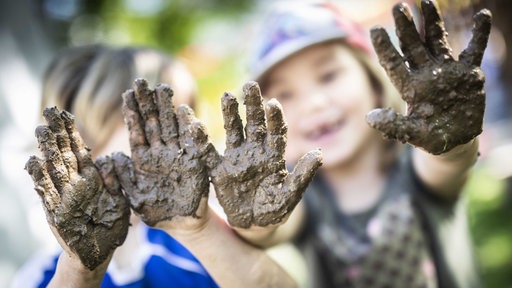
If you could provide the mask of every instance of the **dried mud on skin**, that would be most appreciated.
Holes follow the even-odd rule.
[[[491,13],[487,10],[482,10],[474,16],[473,36],[468,46],[459,56],[458,60],[454,59],[447,38],[447,34],[435,3],[423,0],[421,4],[425,23],[425,40],[421,39],[414,25],[410,11],[405,4],[397,4],[393,10],[397,34],[403,54],[401,56],[391,43],[387,34],[383,28],[374,28],[371,32],[372,41],[381,64],[385,69],[394,85],[408,104],[407,115],[398,114],[390,108],[373,110],[367,116],[367,120],[370,125],[383,133],[385,137],[411,143],[433,154],[439,154],[449,151],[456,146],[468,142],[481,133],[485,103],[484,76],[479,67],[484,53],[491,26]]]
[[[275,100],[270,100],[266,106],[266,114],[263,105],[263,100],[257,83],[249,82],[244,87],[244,105],[246,105],[247,122],[245,128],[239,115],[237,98],[227,92],[222,99],[222,110],[224,118],[224,127],[226,131],[226,149],[223,155],[210,163],[210,173],[219,201],[222,206],[230,224],[235,227],[248,228],[253,225],[258,226],[264,226],[281,223],[291,212],[301,198],[307,186],[322,163],[322,158],[319,150],[310,151],[300,159],[293,172],[289,173],[286,168],[284,157],[287,127],[285,122],[280,104]]]
[[[201,199],[207,198],[209,190],[209,181],[207,169],[205,162],[214,149],[208,138],[205,126],[195,118],[193,111],[187,105],[182,105],[175,111],[172,101],[173,92],[170,87],[164,84],[157,86],[155,90],[149,89],[146,81],[142,79],[137,79],[132,89],[124,93],[123,113],[130,132],[131,159],[122,153],[117,153],[113,155],[118,176],[134,210],[147,225],[154,226],[162,220],[171,220],[176,216],[189,216],[198,218],[197,212]]]
[[[123,196],[114,171],[114,167],[110,157],[100,158],[94,164],[87,149],[75,128],[73,116],[65,111],[60,112],[57,108],[46,108],[43,114],[49,124],[37,127],[36,134],[43,159],[32,156],[28,161],[25,168],[34,180],[36,190],[41,197],[48,222],[72,253],[76,254],[88,269],[93,270],[107,259],[114,249],[123,243],[128,231],[130,210],[127,199]]]
[[[222,99],[227,141],[227,147],[224,155],[219,155],[209,140],[204,124],[195,118],[193,111],[187,106],[181,106],[175,111],[172,102],[172,91],[167,85],[161,84],[154,90],[149,89],[145,80],[137,79],[133,88],[124,94],[123,112],[130,132],[131,158],[121,153],[116,153],[111,157],[100,158],[94,164],[87,148],[75,128],[73,116],[65,111],[60,112],[55,108],[47,108],[43,114],[49,124],[36,128],[36,135],[44,158],[31,157],[25,167],[34,180],[36,190],[42,198],[48,221],[58,235],[64,248],[77,255],[85,266],[92,270],[105,261],[118,245],[122,244],[128,232],[130,205],[144,222],[152,226],[163,220],[171,220],[177,216],[188,216],[198,218],[198,208],[201,201],[207,197],[211,178],[229,221],[233,226],[247,228],[252,225],[263,226],[279,223],[289,215],[298,202],[322,161],[320,150],[310,151],[300,159],[292,173],[287,172],[284,157],[287,130],[280,105],[276,100],[269,101],[265,112],[259,88],[255,82],[248,83],[244,88],[247,111],[247,126],[243,127],[238,111],[238,104],[232,95],[226,94]],[[121,186],[128,197],[122,195]]]
[[[204,124],[195,118],[192,110],[186,106],[180,106],[175,113],[172,103],[172,90],[166,85],[159,86],[154,90],[149,89],[145,80],[137,79],[133,88],[125,93],[123,109],[125,120],[130,130],[131,158],[119,153],[113,156],[120,181],[129,198],[132,207],[148,225],[154,225],[163,220],[171,220],[176,216],[184,216],[199,217],[197,211],[200,201],[208,195],[210,176],[218,197],[231,225],[245,228],[255,225],[264,226],[282,221],[299,201],[305,189],[321,162],[320,151],[312,151],[297,166],[296,172],[289,174],[286,168],[283,156],[286,143],[286,125],[283,119],[280,105],[275,101],[269,101],[267,114],[269,127],[266,126],[265,112],[257,84],[251,83],[245,86],[247,113],[247,124],[244,130],[238,111],[238,104],[234,96],[226,93],[222,100],[227,146],[224,155],[220,155],[209,141]]]

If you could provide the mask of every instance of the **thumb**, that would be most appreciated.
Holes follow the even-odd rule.
[[[308,185],[311,181],[319,167],[322,165],[322,154],[320,149],[316,149],[309,152],[302,156],[293,170],[288,176],[285,182],[285,189],[286,193],[295,196],[287,198],[291,200],[289,204],[293,206],[299,202],[302,196]]]
[[[397,139],[403,143],[408,142],[416,138],[419,133],[418,125],[415,124],[414,120],[408,117],[403,115],[396,112],[391,108],[384,109],[375,109],[369,112],[366,116],[366,120],[369,125],[373,128],[383,133],[386,138],[393,139]]]
[[[136,192],[136,179],[134,170],[133,166],[133,162],[128,156],[121,152],[116,152],[112,154],[111,158],[114,165],[115,171],[120,184],[122,188],[129,198]]]
[[[108,192],[113,195],[122,195],[121,188],[118,178],[116,174],[114,163],[112,158],[108,156],[104,156],[96,159],[95,165],[99,173]]]

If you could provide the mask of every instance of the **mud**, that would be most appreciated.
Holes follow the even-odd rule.
[[[466,49],[459,55],[458,60],[454,59],[439,12],[433,1],[421,1],[425,27],[425,40],[421,39],[415,27],[410,11],[405,4],[397,4],[393,10],[396,26],[396,30],[403,56],[394,48],[384,28],[374,28],[371,32],[372,42],[381,63],[394,85],[408,105],[406,115],[399,114],[390,108],[373,110],[367,116],[367,122],[374,128],[382,132],[385,137],[416,145],[433,154],[445,153],[458,145],[467,143],[481,133],[485,105],[484,76],[480,66],[491,28],[491,13],[487,10],[482,10],[473,17],[475,22],[472,38]]]
[[[75,128],[73,116],[65,111],[60,112],[57,108],[46,108],[43,114],[49,124],[37,127],[36,134],[43,159],[33,156],[28,161],[25,168],[31,176],[35,184],[35,189],[41,197],[48,221],[64,249],[76,254],[87,268],[92,270],[107,259],[114,249],[123,243],[128,231],[130,211],[128,201],[123,195],[114,170],[114,166],[110,157],[100,158],[94,164],[88,150]]]
[[[289,173],[286,168],[284,157],[287,127],[283,117],[282,108],[276,100],[269,101],[265,111],[259,87],[254,81],[244,85],[244,105],[246,105],[247,119],[245,130],[238,112],[238,102],[233,95],[226,93],[222,99],[222,109],[226,134],[226,149],[223,155],[213,159],[208,163],[211,177],[219,200],[232,226],[243,228],[248,228],[253,225],[258,226],[265,226],[282,222],[291,212],[301,198],[307,186],[323,161],[319,150],[312,151],[303,156],[297,164],[293,172]]]
[[[182,105],[176,111],[172,103],[173,93],[169,86],[161,84],[155,90],[149,89],[146,81],[142,79],[136,79],[133,89],[124,93],[123,113],[130,133],[131,159],[120,152],[113,155],[117,174],[133,209],[147,225],[154,226],[164,220],[171,220],[176,216],[190,216],[198,218],[197,212],[201,199],[208,197],[209,187],[209,179],[206,165],[207,157],[215,151],[208,139],[205,126],[195,118],[193,111],[188,106]]]

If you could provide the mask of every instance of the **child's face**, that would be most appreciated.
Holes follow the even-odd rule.
[[[292,56],[276,66],[269,74],[265,94],[266,99],[275,98],[282,104],[288,125],[288,143],[286,157],[288,161],[297,161],[302,154],[318,147],[322,149],[324,162],[323,168],[327,169],[353,162],[360,153],[364,153],[365,148],[378,142],[377,134],[368,126],[365,120],[366,113],[375,107],[376,96],[366,71],[348,48],[338,43],[328,43],[310,47]]]

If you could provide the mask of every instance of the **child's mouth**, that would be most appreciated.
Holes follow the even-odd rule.
[[[307,133],[306,137],[311,141],[318,142],[325,142],[330,140],[340,129],[343,125],[343,120],[338,120],[340,121],[332,122],[334,123],[323,124],[319,126],[311,132]]]

